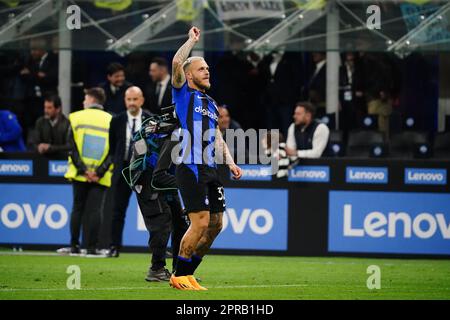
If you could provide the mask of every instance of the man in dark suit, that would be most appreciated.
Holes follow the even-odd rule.
[[[107,68],[107,81],[99,85],[100,87],[104,89],[106,96],[106,101],[104,106],[106,111],[114,115],[126,111],[125,100],[124,101],[125,92],[132,84],[126,81],[125,74],[125,70],[124,66],[119,63],[111,63]]]
[[[301,66],[300,61],[296,55],[291,53],[285,52],[281,49],[273,52],[264,58],[259,65],[260,73],[264,82],[263,87],[262,102],[265,107],[267,118],[267,129],[279,129],[285,135],[290,124],[292,115],[292,107],[299,98],[300,94],[300,80],[299,76],[301,72]]]
[[[316,116],[320,117],[326,114],[326,54],[322,52],[317,52],[312,54],[312,58],[315,65],[315,68],[311,76],[307,85],[306,98],[317,107],[317,111]]]
[[[145,108],[151,112],[155,114],[161,114],[161,108],[167,107],[172,104],[172,88],[170,79],[171,79],[168,68],[168,63],[166,59],[160,57],[156,57],[151,61],[149,69],[149,74],[151,78],[152,82],[145,90],[146,103]]]
[[[112,118],[109,131],[109,138],[110,154],[113,158],[114,166],[114,170],[112,179],[113,203],[113,213],[112,220],[110,256],[117,257],[122,244],[122,236],[124,225],[126,212],[132,191],[122,176],[122,170],[129,166],[132,152],[131,141],[134,133],[138,132],[141,128],[142,123],[151,115],[141,109],[144,103],[143,93],[140,88],[133,86],[126,90],[124,99],[127,111],[122,112]]]
[[[55,54],[47,50],[47,43],[44,39],[38,38],[30,42],[30,58],[20,72],[20,78],[25,86],[25,111],[24,116],[25,126],[29,128],[33,127],[37,119],[44,114],[42,106],[44,102],[44,95],[51,93],[56,93],[58,82],[58,59]]]

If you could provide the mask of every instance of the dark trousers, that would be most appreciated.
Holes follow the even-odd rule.
[[[81,228],[83,228],[83,244],[82,246],[88,249],[95,249],[98,241],[98,237],[102,218],[106,192],[106,187],[95,183],[92,183],[73,181],[73,206],[70,223],[71,237],[71,244],[72,246],[80,244],[80,236]]]
[[[112,214],[111,237],[111,246],[114,246],[120,249],[122,245],[122,239],[124,226],[125,222],[126,212],[132,192],[131,189],[122,176],[115,178],[113,189],[111,190],[113,193],[113,210]]]
[[[171,212],[169,206],[161,193],[156,193],[151,186],[150,181],[152,172],[148,171],[145,171],[140,178],[140,182],[137,183],[142,185],[142,189],[140,193],[136,193],[139,206],[144,219],[145,226],[150,235],[148,244],[152,253],[151,269],[156,270],[160,269],[166,265],[166,251],[171,229]]]

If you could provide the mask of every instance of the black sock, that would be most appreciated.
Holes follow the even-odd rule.
[[[202,261],[202,257],[198,256],[194,254],[193,254],[191,258],[191,273],[190,273],[192,276],[199,265]]]
[[[190,274],[191,269],[192,261],[190,258],[186,258],[179,256],[177,258],[177,264],[175,274],[176,277],[190,275],[191,273]]]

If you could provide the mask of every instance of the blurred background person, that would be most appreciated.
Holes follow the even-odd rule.
[[[364,115],[367,113],[365,109],[365,102],[363,90],[363,84],[364,78],[357,54],[351,52],[343,53],[343,63],[340,67],[339,78],[339,97],[341,109],[339,117],[340,128],[344,133],[344,140],[347,140],[348,132],[359,127]]]
[[[34,135],[33,148],[40,154],[55,158],[67,157],[70,146],[68,136],[70,128],[70,123],[66,116],[62,112],[61,98],[55,94],[47,96],[44,100],[44,116],[43,116],[37,120],[33,135]]]
[[[167,60],[161,57],[156,57],[151,61],[149,68],[149,75],[152,81],[152,83],[145,89],[146,107],[151,113],[156,114],[161,114],[161,108],[167,107],[172,104],[172,94],[171,77],[169,73],[168,64]]]
[[[122,244],[122,237],[126,214],[127,209],[132,190],[125,180],[122,175],[122,170],[130,165],[130,161],[132,154],[132,139],[135,133],[139,131],[143,122],[151,115],[143,110],[144,98],[141,89],[135,86],[128,88],[125,94],[125,103],[127,110],[113,117],[111,123],[109,130],[109,142],[110,152],[114,165],[114,170],[112,180],[113,203],[111,227],[111,241],[109,255],[111,257],[118,257]]]
[[[231,118],[229,110],[227,105],[222,105],[218,107],[219,113],[218,125],[224,137],[226,133],[226,129],[231,129],[235,130],[237,129],[241,129],[241,125],[235,120]]]
[[[241,127],[239,123],[233,119],[231,117],[227,105],[222,105],[218,107],[219,113],[218,125],[221,132],[223,136],[225,142],[227,142],[226,138],[227,140],[226,133],[227,129],[233,129],[231,130],[241,129]],[[233,157],[236,157],[238,150],[239,150],[236,141],[234,141],[233,146],[233,148],[229,150],[231,151]],[[228,141],[228,145],[230,148],[230,141]],[[248,149],[244,147],[243,151],[244,151]]]
[[[0,148],[2,152],[20,152],[27,151],[22,137],[22,129],[19,123],[15,114],[10,111],[6,110],[0,110]]]
[[[305,98],[317,107],[317,116],[320,117],[326,114],[326,53],[322,52],[316,52],[312,54],[312,60],[314,64],[314,70],[309,79],[306,89]]]
[[[329,128],[324,124],[314,120],[316,111],[315,106],[308,102],[298,102],[296,105],[293,117],[294,121],[289,127],[286,145],[286,154],[289,156],[294,156],[300,158],[320,158],[328,143],[329,135]]]
[[[111,166],[112,162],[109,156],[109,128],[112,115],[102,110],[105,99],[105,94],[102,88],[92,88],[85,91],[84,109],[70,114],[69,118],[71,127],[70,136],[71,148],[69,158],[69,167],[65,177],[73,183],[73,205],[70,223],[71,237],[71,254],[80,254],[80,233],[83,226],[83,245],[87,250],[87,255],[97,255],[98,236],[100,227],[107,188],[111,187],[111,177],[112,173]]]
[[[24,103],[25,95],[25,84],[20,74],[20,72],[24,67],[25,60],[23,54],[19,51],[13,51],[9,50],[0,52],[0,74],[2,75],[0,78],[0,106],[13,112],[17,117],[19,122],[23,129],[26,128],[24,120],[24,111],[25,107]],[[26,131],[24,129],[23,136],[26,138]]]
[[[364,93],[367,104],[367,114],[378,116],[378,129],[385,134],[387,139],[389,136],[389,120],[392,113],[392,97],[394,86],[393,79],[394,75],[390,66],[383,54],[369,53],[363,53],[361,59],[364,70],[364,74],[367,75],[364,79]]]
[[[270,55],[267,55],[259,65],[260,73],[264,83],[261,89],[262,93],[262,103],[265,109],[267,129],[280,129],[283,134],[286,134],[289,125],[291,121],[292,107],[299,98],[301,91],[300,75],[301,69],[300,60],[295,58],[290,53],[285,53],[283,49],[273,51]]]
[[[43,110],[42,106],[44,102],[44,95],[51,93],[56,93],[58,84],[58,57],[51,51],[47,50],[47,43],[45,39],[40,38],[30,40],[30,58],[20,72],[21,77],[24,82],[26,87],[25,94],[25,106],[26,106],[24,115],[26,128],[32,128],[39,117],[43,115]]]
[[[125,92],[132,84],[126,81],[125,73],[125,69],[123,65],[115,62],[108,65],[107,70],[107,81],[100,84],[99,86],[104,90],[106,98],[104,105],[105,111],[109,112],[114,115],[127,110],[124,102]]]

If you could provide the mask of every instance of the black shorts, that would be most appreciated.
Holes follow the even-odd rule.
[[[176,178],[178,187],[187,213],[203,211],[208,211],[211,213],[217,213],[224,212],[226,207],[223,184],[220,182],[217,169],[204,165],[193,165],[179,164],[176,169]]]

